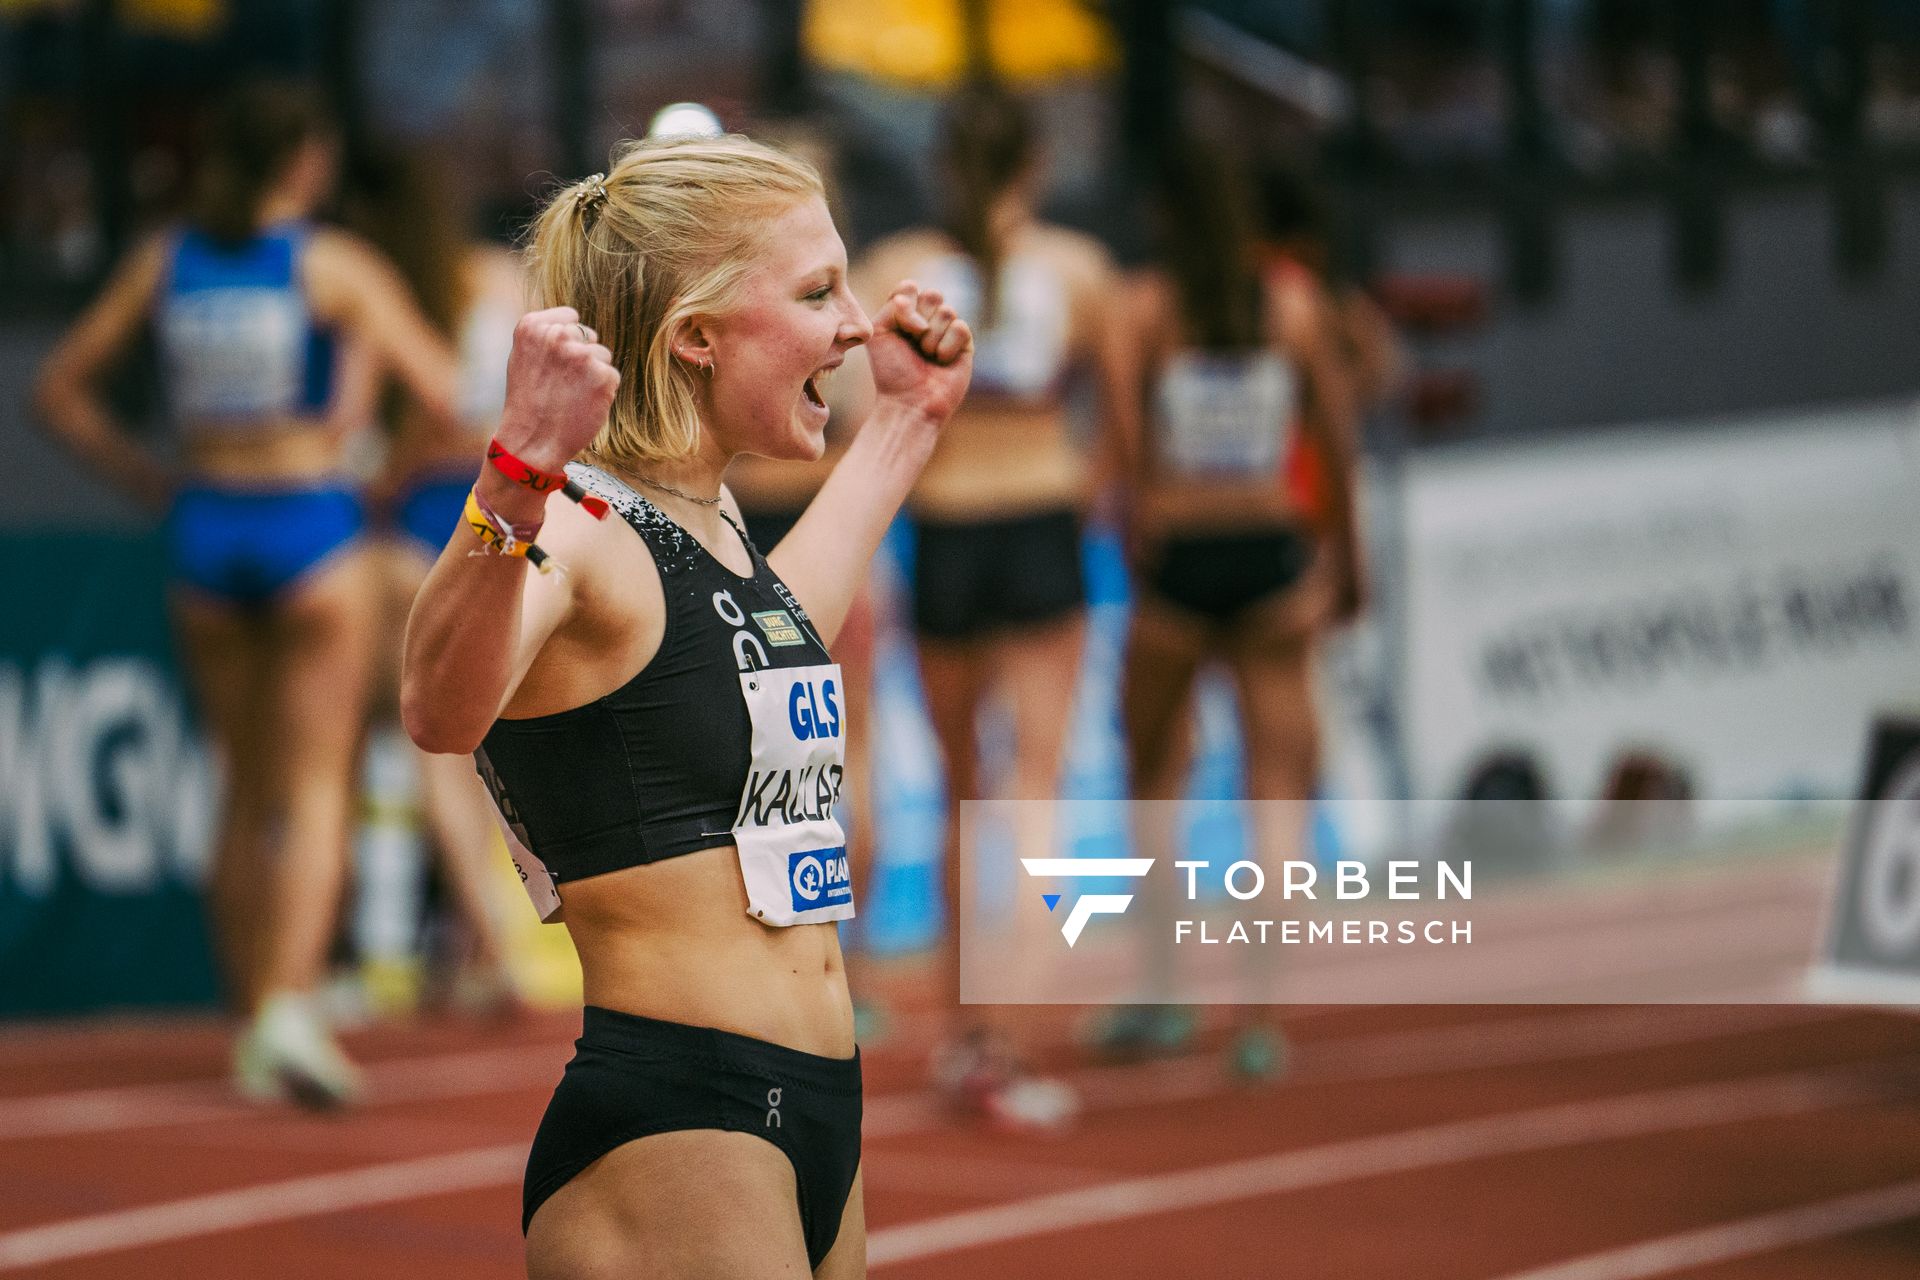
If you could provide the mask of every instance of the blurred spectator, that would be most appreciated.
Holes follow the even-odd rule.
[[[989,76],[1034,99],[1038,146],[1048,157],[1047,187],[1035,196],[1082,207],[1097,199],[1109,181],[1113,154],[1108,79],[1118,60],[1112,32],[1094,7],[1072,0],[809,0],[804,30],[804,47],[816,71],[815,82],[840,131],[852,204],[866,235],[932,216],[941,182],[935,170],[942,97],[964,81]]]

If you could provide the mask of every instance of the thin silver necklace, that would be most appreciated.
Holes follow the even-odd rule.
[[[712,507],[718,506],[722,500],[719,495],[709,498],[694,495],[677,488],[635,473],[635,478],[647,486],[698,505]]]

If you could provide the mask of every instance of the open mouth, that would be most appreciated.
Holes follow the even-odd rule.
[[[834,370],[834,366],[829,366],[816,371],[803,383],[803,392],[811,404],[822,409],[828,408],[823,394],[827,382]]]

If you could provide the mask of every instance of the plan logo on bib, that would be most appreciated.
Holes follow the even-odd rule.
[[[852,899],[849,859],[843,847],[796,852],[788,855],[788,878],[793,912],[799,912],[824,907],[848,904]]]
[[[1021,862],[1029,875],[1039,878],[1075,879],[1126,877],[1138,878],[1147,874],[1155,860],[1147,858],[1022,858]],[[1061,931],[1070,948],[1075,944],[1093,914],[1122,914],[1132,901],[1133,894],[1086,894],[1076,899],[1063,922]],[[1057,907],[1062,894],[1046,893],[1042,897],[1050,913]]]

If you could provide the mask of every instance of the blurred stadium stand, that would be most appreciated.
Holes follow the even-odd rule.
[[[195,108],[236,73],[263,69],[310,76],[330,87],[354,146],[372,135],[428,139],[457,151],[507,233],[549,176],[587,170],[666,101],[700,97],[736,123],[798,117],[837,148],[856,243],[923,213],[911,176],[931,128],[936,92],[983,65],[1047,98],[1059,167],[1057,213],[1138,252],[1127,186],[1149,170],[1181,102],[1202,127],[1230,132],[1262,156],[1315,166],[1333,183],[1342,259],[1368,282],[1441,276],[1481,282],[1492,301],[1489,322],[1469,332],[1412,336],[1420,365],[1471,372],[1472,413],[1444,424],[1443,438],[1523,434],[1896,395],[1920,384],[1920,349],[1894,338],[1920,328],[1920,24],[1903,5],[1862,0],[1721,0],[1678,7],[1626,0],[1344,0],[1321,4],[1212,0],[1198,4],[869,0],[498,0],[455,4],[445,0],[12,0],[0,15],[0,366],[16,388],[52,331],[130,238],[179,206]],[[30,496],[20,519],[74,511],[126,514],[47,454],[10,395],[0,407],[0,440],[88,496]]]

